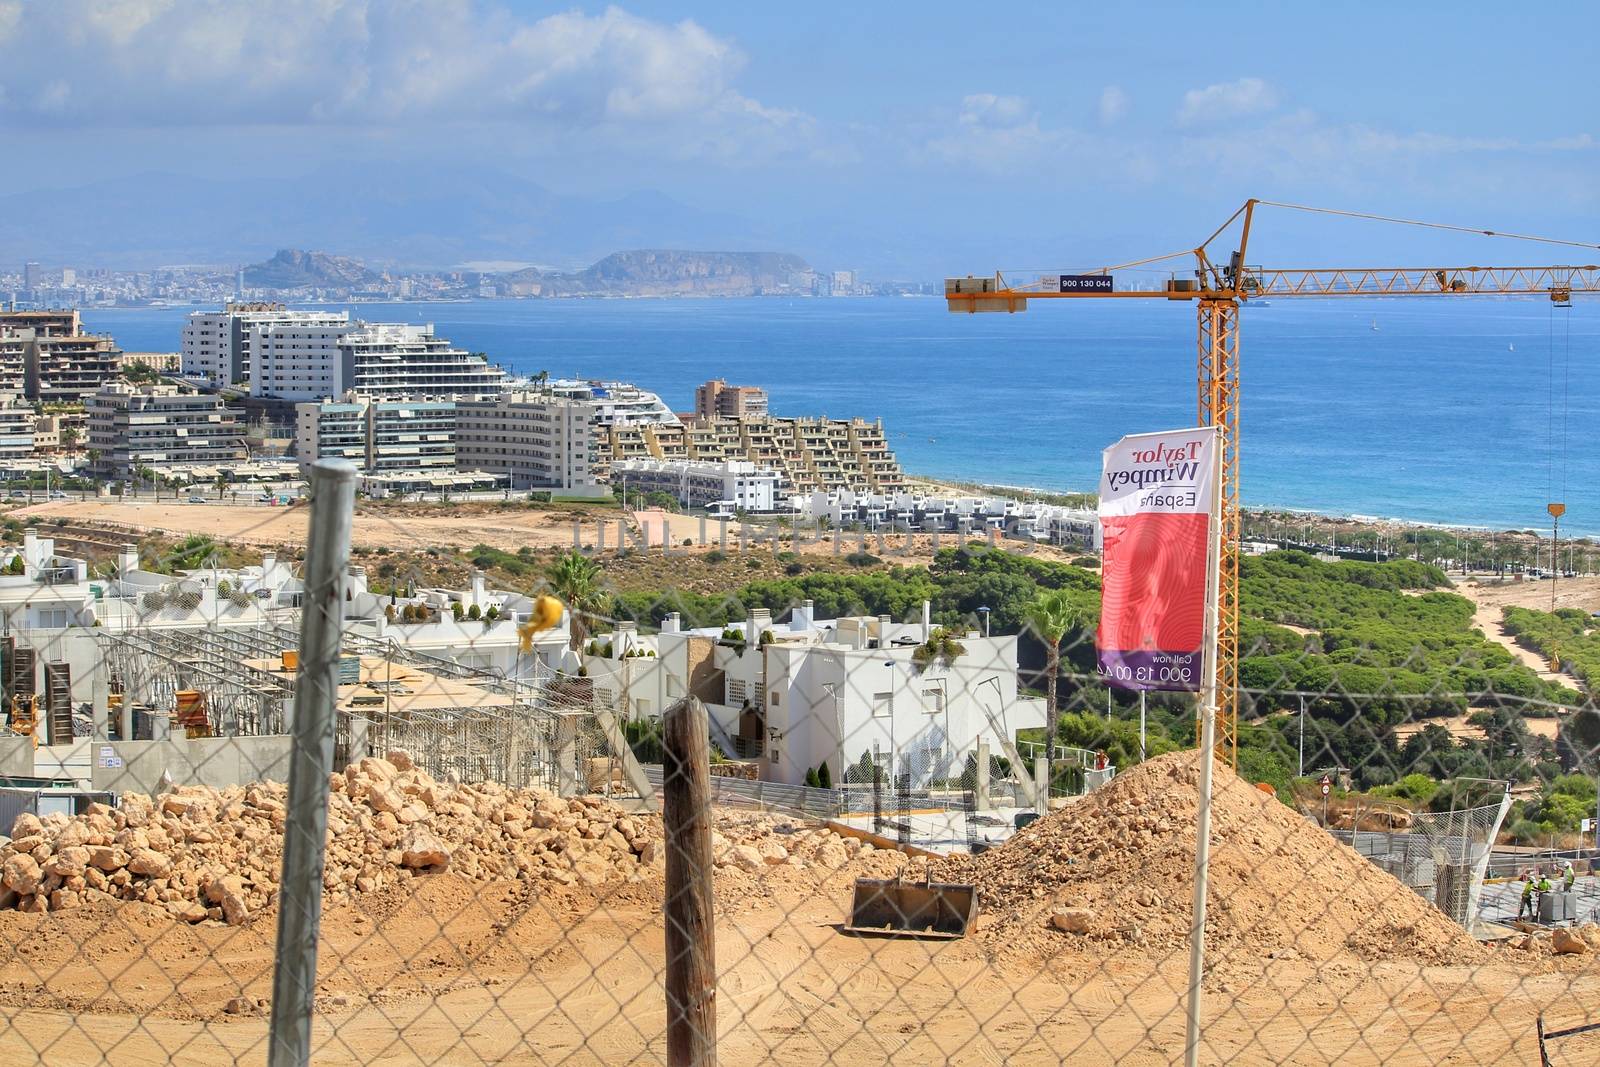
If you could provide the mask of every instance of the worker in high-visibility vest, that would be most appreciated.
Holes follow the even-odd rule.
[[[1538,895],[1538,899],[1541,904],[1544,896],[1552,892],[1553,887],[1547,873],[1541,869],[1539,875],[1536,885],[1536,890]]]
[[[1521,920],[1525,913],[1532,919],[1536,919],[1537,915],[1534,903],[1535,882],[1532,871],[1524,871],[1522,875],[1523,883],[1517,920]]]
[[[1573,889],[1575,881],[1576,873],[1572,862],[1570,859],[1566,861],[1563,874],[1563,890],[1570,893]]]

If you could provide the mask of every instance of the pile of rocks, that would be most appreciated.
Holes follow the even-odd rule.
[[[331,776],[324,892],[333,900],[354,898],[424,873],[448,870],[470,880],[530,880],[590,887],[652,878],[664,864],[659,817],[629,813],[599,797],[562,798],[540,790],[512,790],[494,783],[462,785],[439,782],[414,766],[408,754],[396,750],[387,759],[367,758]],[[19,816],[0,852],[0,907],[39,912],[68,909],[94,899],[136,900],[162,907],[184,922],[215,920],[238,926],[272,903],[276,895],[286,811],[286,786],[265,782],[219,790],[189,786],[155,798],[129,793],[117,808],[96,804],[82,815]]]
[[[861,842],[840,837],[827,830],[814,828],[785,817],[745,812],[720,812],[715,819],[712,840],[713,861],[718,868],[732,868],[752,872],[782,865],[803,869],[813,862],[834,869],[844,866],[859,851]]]

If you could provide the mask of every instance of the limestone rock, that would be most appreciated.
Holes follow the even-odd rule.
[[[130,855],[126,868],[133,873],[156,879],[164,879],[171,876],[173,869],[173,862],[165,856],[148,848],[136,848]]]
[[[10,836],[13,840],[28,837],[39,836],[43,834],[43,826],[39,818],[32,813],[24,812],[16,817],[10,830]]]
[[[20,896],[27,896],[36,892],[42,880],[41,868],[31,855],[19,854],[8,858],[0,868],[0,883]]]
[[[1551,933],[1551,948],[1554,954],[1583,954],[1590,951],[1590,947],[1581,934],[1574,930],[1563,927],[1557,927]]]
[[[442,870],[450,864],[451,851],[435,834],[419,829],[410,830],[401,844],[400,865],[410,869],[433,868]]]
[[[1052,914],[1050,922],[1053,928],[1065,932],[1077,934],[1088,934],[1094,920],[1094,912],[1086,908],[1071,907],[1059,909]]]

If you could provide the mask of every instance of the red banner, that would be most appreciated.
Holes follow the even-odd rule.
[[[1209,547],[1216,500],[1219,455],[1214,427],[1127,436],[1105,450],[1099,494],[1099,514],[1103,541],[1102,606],[1097,638],[1099,674],[1113,687],[1143,690],[1199,690],[1202,682]]]

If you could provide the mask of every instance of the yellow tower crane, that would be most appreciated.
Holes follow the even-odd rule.
[[[1034,299],[1138,299],[1194,302],[1198,310],[1197,424],[1221,426],[1222,462],[1221,552],[1218,563],[1218,643],[1215,680],[1218,705],[1216,744],[1218,757],[1237,766],[1239,648],[1240,434],[1240,307],[1251,299],[1423,296],[1450,297],[1491,294],[1545,296],[1559,305],[1569,304],[1573,293],[1600,293],[1600,266],[1328,268],[1271,269],[1248,265],[1246,259],[1256,208],[1272,207],[1593,250],[1600,245],[1250,199],[1196,248],[1076,273],[1052,273],[1013,283],[1003,275],[947,279],[946,298],[951,312],[1021,312]],[[1159,289],[1118,288],[1115,272],[1192,256],[1192,276],[1173,276]],[[1238,223],[1238,245],[1219,262],[1208,249]],[[1553,501],[1550,514],[1557,517],[1565,506]]]

